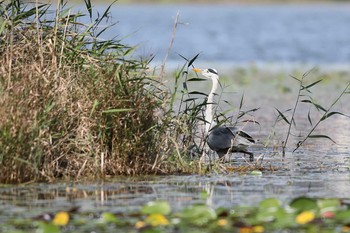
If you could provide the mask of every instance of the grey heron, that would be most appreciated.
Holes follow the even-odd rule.
[[[237,152],[251,155],[250,156],[250,161],[254,160],[253,159],[253,153],[247,151],[247,147],[255,143],[255,141],[249,134],[238,128],[233,126],[218,126],[214,120],[213,122],[213,105],[214,95],[217,89],[219,82],[219,77],[218,72],[214,69],[201,69],[193,68],[192,70],[212,80],[212,87],[210,93],[208,94],[205,115],[205,127],[207,135],[207,143],[210,148],[218,154],[219,158],[221,158],[229,153]]]

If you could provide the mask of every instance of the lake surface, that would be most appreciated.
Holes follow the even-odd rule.
[[[297,85],[292,78],[270,78],[269,74],[261,75],[262,71],[250,71],[245,75],[250,78],[240,85],[236,79],[223,78],[222,82],[227,84],[222,98],[234,105],[239,104],[241,93],[245,93],[244,110],[256,107],[262,108],[253,115],[260,125],[252,125],[248,131],[259,141],[252,149],[255,154],[255,158],[264,157],[262,164],[265,168],[274,168],[265,170],[259,175],[255,175],[248,172],[211,173],[206,175],[180,175],[132,178],[134,177],[117,177],[103,181],[99,180],[87,182],[61,182],[50,184],[41,183],[37,184],[17,185],[4,186],[0,187],[0,224],[6,226],[12,219],[30,219],[39,215],[79,207],[79,214],[97,219],[102,212],[127,213],[138,210],[149,201],[160,200],[165,200],[169,202],[173,210],[179,210],[191,204],[203,202],[213,207],[231,207],[240,205],[255,206],[265,198],[274,197],[286,203],[299,196],[341,198],[349,202],[350,184],[350,127],[349,118],[338,116],[330,119],[320,126],[320,132],[333,138],[338,144],[325,140],[309,140],[298,152],[292,153],[293,146],[297,139],[292,136],[285,159],[281,159],[281,148],[273,149],[279,146],[285,136],[287,125],[281,122],[272,128],[276,115],[275,106],[283,110],[291,107],[294,103]],[[314,98],[327,107],[336,97],[343,86],[344,80],[336,80],[331,79],[319,84]],[[297,126],[293,131],[294,135],[307,131],[310,127],[304,111],[309,109],[304,107],[298,110],[296,122]],[[346,95],[334,110],[349,114],[350,104],[350,95]],[[189,85],[190,90],[200,90],[204,91],[210,87],[208,81]],[[235,161],[231,166],[247,165],[239,154],[234,154]],[[200,196],[201,191],[208,194],[204,201]],[[262,146],[269,139],[268,147]],[[276,134],[268,139],[272,132],[272,129]],[[286,91],[284,87],[289,87],[291,91]],[[315,120],[320,115],[315,114]],[[311,78],[316,78],[310,73]]]
[[[127,212],[139,209],[141,205],[154,200],[167,200],[174,209],[180,209],[190,204],[204,202],[214,207],[244,205],[256,205],[265,198],[274,197],[286,202],[297,196],[349,198],[350,188],[350,152],[350,124],[348,118],[336,117],[327,122],[320,127],[321,132],[332,137],[338,144],[325,140],[311,141],[295,153],[288,152],[282,162],[280,154],[274,156],[274,142],[278,147],[286,132],[286,125],[275,126],[276,134],[268,147],[261,146],[271,133],[271,127],[276,117],[275,107],[287,109],[294,105],[296,87],[295,83],[287,81],[288,73],[279,79],[261,78],[259,72],[253,69],[239,73],[238,78],[228,77],[223,81],[229,86],[223,98],[230,101],[234,106],[238,105],[242,92],[245,93],[245,109],[260,107],[255,117],[261,126],[252,127],[253,135],[260,141],[254,149],[256,157],[264,156],[263,166],[274,167],[275,171],[265,171],[260,175],[232,173],[212,174],[201,176],[197,175],[132,178],[117,178],[104,181],[86,182],[61,182],[54,184],[31,184],[0,187],[0,225],[14,219],[29,219],[44,213],[65,210],[78,206],[80,212],[90,214],[94,218],[104,211],[117,212]],[[170,40],[173,21],[177,11],[180,10],[180,22],[185,23],[179,25],[169,62],[176,64],[183,64],[177,53],[190,58],[201,51],[200,62],[212,62],[230,64],[272,63],[285,64],[342,65],[349,66],[350,56],[350,5],[284,6],[280,5],[268,6],[150,6],[121,6],[117,4],[111,8],[113,20],[119,22],[110,33],[103,34],[106,38],[131,36],[122,39],[131,44],[141,44],[138,53],[145,55],[152,53],[156,55],[155,62],[161,62]],[[330,77],[327,82],[319,90],[317,100],[325,100],[327,107],[344,86],[344,82],[334,83]],[[348,94],[335,109],[349,114],[350,102]],[[305,130],[302,121],[308,123],[304,112],[300,112],[297,132]],[[200,197],[200,192],[208,192],[208,196],[204,201]],[[236,155],[237,164],[242,163],[242,159]],[[208,84],[200,88],[209,90]],[[98,6],[101,12],[104,7]]]
[[[182,61],[178,54],[190,58],[201,52],[201,62],[225,62],[234,64],[267,63],[290,63],[319,65],[330,64],[348,64],[350,60],[350,4],[298,5],[138,5],[124,6],[117,3],[111,9],[112,22],[119,22],[103,36],[110,38],[115,36],[132,45],[140,45],[137,54],[145,55],[154,54],[156,61],[162,61],[170,41],[174,20],[178,10],[180,16],[172,51],[169,55],[169,61],[174,62]],[[101,11],[107,6],[96,6]]]

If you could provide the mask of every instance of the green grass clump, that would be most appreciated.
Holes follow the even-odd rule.
[[[19,1],[2,2],[0,6],[0,122],[0,165],[1,175],[0,182],[23,182],[35,180],[43,180],[50,181],[58,177],[97,177],[107,175],[156,173],[158,164],[161,162],[159,156],[163,149],[162,144],[164,129],[159,127],[156,111],[162,111],[162,99],[166,96],[147,75],[147,61],[136,60],[127,55],[134,49],[116,40],[101,40],[97,38],[104,29],[99,30],[99,24],[108,17],[108,10],[98,18],[94,20],[90,3],[85,1],[92,23],[84,26],[79,20],[82,14],[72,14],[65,7],[57,6],[55,17],[50,21],[50,12],[47,5],[25,6]]]

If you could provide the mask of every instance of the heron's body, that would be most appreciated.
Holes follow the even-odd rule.
[[[219,80],[218,72],[214,69],[207,69],[203,70],[197,69],[192,69],[196,72],[200,72],[204,76],[211,79],[213,84],[210,92],[208,96],[205,114],[207,138],[207,143],[211,150],[216,151],[220,158],[224,156],[229,153],[238,152],[249,154],[252,161],[253,157],[253,153],[247,151],[247,147],[255,143],[254,139],[247,133],[235,127],[231,126],[216,126],[216,124],[213,120],[213,101],[215,92],[218,86]]]
[[[255,143],[254,139],[247,133],[232,126],[219,126],[214,128],[209,132],[207,140],[207,144],[212,150],[216,151],[220,158],[231,152],[231,153],[236,152],[246,153],[251,155],[251,153],[247,151],[247,147]]]

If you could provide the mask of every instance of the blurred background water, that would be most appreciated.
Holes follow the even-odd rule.
[[[135,56],[145,56],[153,54],[156,62],[162,60],[170,43],[173,24],[178,10],[180,15],[179,22],[172,50],[169,55],[169,62],[178,62],[182,59],[177,54],[190,58],[201,52],[201,61],[235,64],[299,64],[347,66],[350,60],[350,4],[320,4],[280,5],[276,4],[272,5],[179,5],[120,5],[116,4],[111,7],[112,22],[117,22],[112,29],[107,31],[103,36],[107,38],[117,37],[125,43],[139,46]],[[96,5],[96,9],[102,12],[107,5]]]

